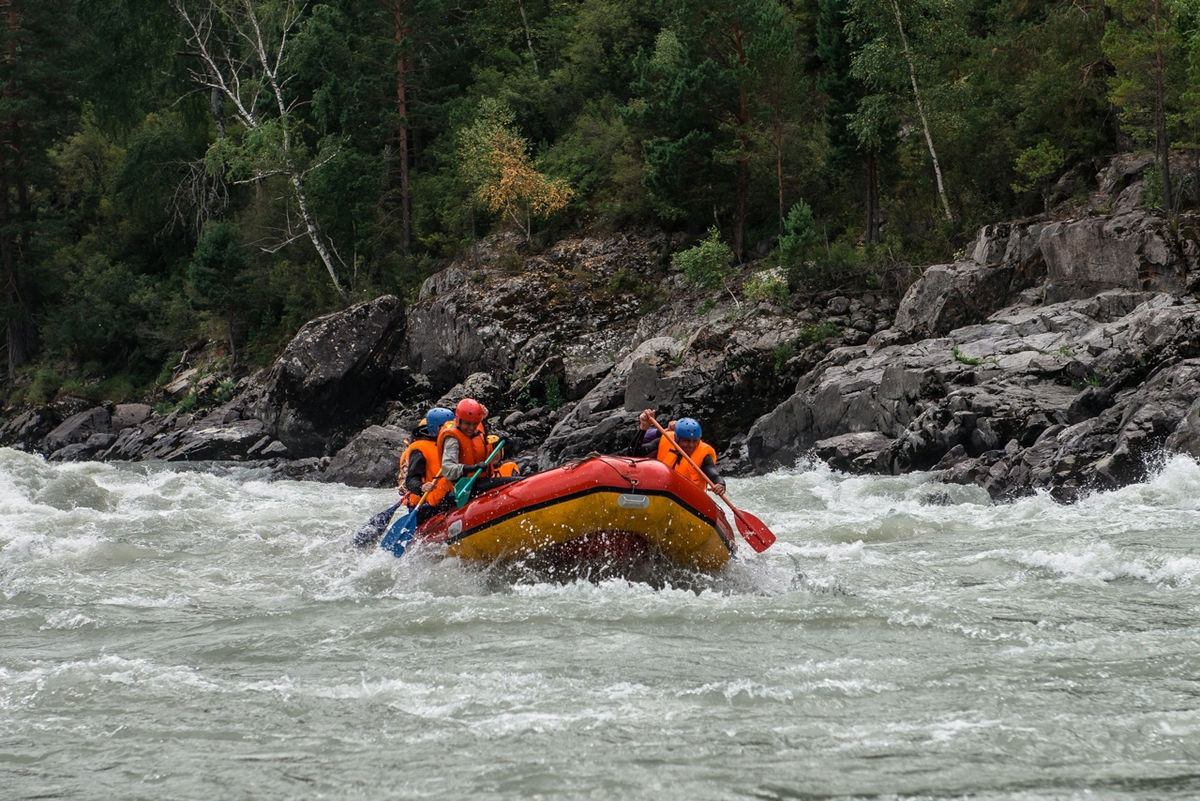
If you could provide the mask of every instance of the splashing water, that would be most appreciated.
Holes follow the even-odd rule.
[[[16,451],[0,450],[0,783],[6,798],[296,798],[683,799],[766,798],[1181,799],[1200,795],[1200,467],[1186,457],[1170,460],[1152,481],[1062,507],[1044,496],[996,506],[976,488],[942,486],[926,475],[852,478],[815,467],[730,482],[730,496],[774,529],[779,543],[759,556],[746,549],[723,573],[653,584],[622,580],[547,582],[518,569],[480,568],[418,548],[403,558],[349,548],[351,532],[394,499],[392,493],[302,482],[273,482],[253,471],[212,464],[192,469],[92,463],[55,465]]]

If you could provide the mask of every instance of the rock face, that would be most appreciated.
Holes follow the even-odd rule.
[[[761,472],[814,454],[842,471],[891,473],[933,469],[944,481],[976,483],[1000,499],[1044,489],[1063,499],[1141,479],[1165,450],[1200,455],[1200,307],[1197,300],[1200,219],[1187,214],[1170,221],[1140,206],[1146,157],[1117,158],[1098,176],[1090,204],[1071,217],[987,225],[954,263],[929,266],[898,303],[883,292],[805,297],[788,304],[744,302],[736,279],[713,293],[690,288],[668,267],[669,256],[687,243],[655,231],[563,240],[539,255],[523,256],[518,241],[499,235],[428,279],[413,305],[387,295],[306,324],[271,367],[239,382],[227,402],[165,415],[138,404],[97,407],[71,401],[15,414],[0,428],[0,444],[16,444],[57,459],[245,460],[274,465],[279,475],[371,486],[394,485],[396,458],[425,410],[475,396],[491,409],[490,427],[508,438],[508,453],[526,469],[543,469],[594,451],[618,452],[626,448],[639,410],[656,407],[662,417],[697,416],[728,472]]]
[[[542,468],[596,450],[624,450],[638,411],[651,405],[667,416],[693,415],[704,421],[706,437],[720,448],[786,397],[800,375],[833,347],[859,341],[890,323],[895,302],[879,293],[854,298],[826,296],[800,311],[770,303],[725,305],[719,294],[738,291],[736,284],[709,294],[683,286],[667,265],[667,256],[682,245],[658,231],[566,240],[541,255],[513,262],[513,244],[501,236],[425,281],[418,301],[407,308],[390,295],[317,319],[305,325],[271,367],[238,383],[234,397],[220,406],[155,415],[145,406],[114,411],[73,407],[70,426],[66,409],[26,413],[0,430],[0,442],[17,442],[55,458],[258,461],[277,465],[279,473],[374,487],[394,484],[396,459],[416,421],[432,406],[452,406],[465,395],[481,399],[492,411],[491,427],[507,436],[507,453],[528,469]]]
[[[250,414],[262,422],[266,434],[282,443],[293,456],[322,455],[345,439],[346,424],[356,425],[381,405],[403,391],[405,384],[401,356],[405,339],[404,309],[398,297],[387,296],[315,319],[303,326],[268,372],[258,397],[250,405]]]
[[[901,301],[894,329],[878,334],[863,346],[836,350],[800,380],[793,396],[754,424],[745,441],[743,460],[760,468],[790,463],[809,451],[848,471],[893,473],[937,469],[947,481],[977,483],[1000,499],[1045,488],[1064,501],[1096,488],[1110,488],[1142,479],[1165,446],[1189,452],[1196,446],[1191,408],[1199,390],[1192,359],[1200,355],[1200,305],[1185,291],[1197,273],[1195,236],[1177,236],[1163,220],[1146,213],[1128,213],[1117,219],[983,229],[972,252],[982,259],[1002,254],[994,264],[971,260],[929,269]],[[1186,220],[1182,230],[1195,229],[1195,220]],[[1028,279],[1044,273],[1040,287]]]

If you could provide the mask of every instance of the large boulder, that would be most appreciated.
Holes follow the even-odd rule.
[[[319,476],[320,480],[343,483],[351,486],[366,487],[378,487],[394,485],[397,479],[398,459],[409,443],[409,436],[402,430],[374,424],[358,434],[329,460]]]
[[[168,442],[164,442],[158,450],[157,457],[167,461],[243,461],[257,446],[261,447],[269,441],[264,424],[256,419],[214,420],[210,417],[181,431]]]
[[[532,401],[577,400],[596,384],[630,345],[646,300],[638,294],[663,275],[662,257],[667,238],[658,232],[563,240],[539,256],[520,256],[522,244],[511,236],[498,235],[477,246],[463,262],[454,264],[425,280],[417,302],[408,310],[407,364],[413,374],[422,376],[438,394],[476,372],[487,372],[508,387],[508,393]]]
[[[399,298],[388,295],[312,320],[299,331],[270,369],[258,397],[248,405],[250,413],[264,424],[266,433],[283,444],[293,458],[331,453],[361,427],[364,419],[406,388],[406,375],[402,365],[405,313]]]
[[[658,337],[642,343],[624,358],[580,401],[554,426],[538,452],[538,468],[545,469],[592,452],[620,453],[627,447],[638,414],[643,408],[660,406],[663,400],[678,402],[677,385],[668,378],[660,381],[659,376],[666,372],[665,367],[676,360],[683,345],[670,337]]]
[[[982,229],[962,260],[950,264],[930,266],[908,290],[897,309],[894,328],[907,339],[942,336],[956,328],[982,321],[990,314],[1014,302],[1020,293],[1037,285],[1045,276],[1046,269],[1037,243],[1044,224],[1009,224],[990,225]]]
[[[43,449],[48,453],[52,453],[68,446],[86,442],[95,433],[112,434],[112,416],[109,409],[104,407],[94,407],[87,410],[79,412],[69,417],[47,434],[42,443]]]
[[[1171,222],[1160,216],[1143,211],[1134,211],[1123,215],[1054,222],[1044,227],[1037,240],[1046,265],[1045,301],[1049,302],[1088,297],[1112,289],[1125,289],[1178,293],[1185,288],[1187,274],[1196,267],[1196,243],[1180,237]]]

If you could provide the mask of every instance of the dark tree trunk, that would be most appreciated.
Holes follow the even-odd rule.
[[[399,123],[397,130],[397,148],[401,199],[401,245],[404,253],[409,254],[411,243],[411,198],[409,168],[409,143],[407,93],[408,74],[409,70],[406,51],[408,30],[405,18],[404,0],[392,0],[392,5],[395,41],[397,48],[396,70],[397,74],[397,112]]]
[[[876,244],[879,240],[878,175],[876,154],[872,151],[866,154],[865,172],[866,176],[866,212],[865,241],[869,244]]]
[[[28,298],[24,292],[22,262],[28,257],[29,245],[28,219],[32,212],[28,190],[25,180],[21,138],[21,120],[10,114],[0,123],[3,129],[0,133],[0,232],[0,268],[3,274],[7,375],[10,381],[14,379],[17,369],[31,360],[38,345]],[[10,0],[0,0],[0,16],[5,17],[10,36],[8,48],[4,58],[6,64],[15,65],[18,55],[15,32],[19,29],[19,11]],[[14,90],[10,83],[1,90],[9,96]],[[16,202],[15,211],[13,207],[14,194]]]

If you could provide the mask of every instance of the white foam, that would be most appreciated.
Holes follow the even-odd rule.
[[[1131,579],[1154,584],[1192,584],[1200,574],[1200,558],[1189,556],[1157,557],[1134,557],[1106,542],[1094,541],[1077,548],[1058,550],[1041,549],[1017,551],[1014,555],[1019,562],[1030,567],[1048,570],[1068,580],[1088,582],[1109,582],[1121,579]]]
[[[676,695],[681,698],[721,696],[730,704],[736,704],[746,701],[768,700],[789,702],[795,699],[792,689],[771,687],[746,679],[734,679],[704,684],[699,687],[677,691]]]

